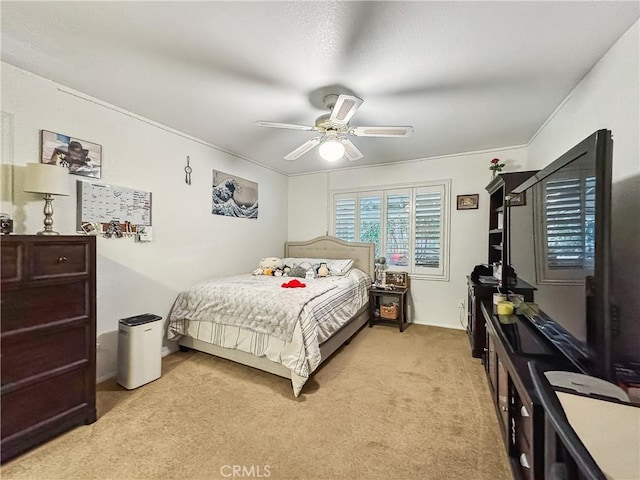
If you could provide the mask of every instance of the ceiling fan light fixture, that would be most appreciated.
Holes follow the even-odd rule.
[[[352,135],[358,137],[380,137],[401,138],[411,136],[414,130],[412,126],[350,126],[349,122],[364,101],[360,98],[347,93],[331,93],[323,96],[323,103],[330,110],[329,114],[320,115],[313,126],[266,121],[256,121],[257,126],[275,128],[323,132],[323,135],[310,139],[282,158],[288,161],[294,161],[318,145],[320,157],[330,162],[334,162],[343,158],[350,161],[354,161],[363,158],[364,154],[359,149],[348,137]]]
[[[326,135],[322,142],[320,143],[319,148],[319,153],[322,158],[328,161],[333,162],[338,160],[344,156],[345,152],[345,147],[338,137],[334,135]]]

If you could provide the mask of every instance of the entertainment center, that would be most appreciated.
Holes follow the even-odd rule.
[[[577,373],[612,380],[613,376],[609,288],[612,144],[611,131],[600,129],[541,170],[499,175],[486,187],[491,196],[488,263],[502,267],[492,270],[497,280],[493,286],[488,278],[468,278],[469,295],[467,328],[473,356],[482,358],[490,390],[514,477],[518,479],[546,479],[549,465],[545,465],[545,412],[536,394],[529,366],[532,360],[544,371],[555,370]],[[492,298],[496,292],[522,295],[524,301],[514,314],[499,315]]]

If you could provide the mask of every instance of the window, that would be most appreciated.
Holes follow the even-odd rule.
[[[536,199],[542,207],[540,217],[535,224],[538,228],[536,235],[541,241],[537,242],[536,258],[541,260],[537,264],[538,283],[552,283],[583,284],[585,276],[593,274],[594,263],[595,199],[595,179],[591,173],[585,174],[578,171],[568,173],[561,176],[556,175],[541,184],[536,193]]]
[[[416,186],[346,192],[333,192],[333,235],[347,241],[373,242],[376,246],[376,257],[382,256],[386,258],[388,270],[406,271],[414,275],[420,275],[431,278],[448,280],[448,229],[449,181]]]

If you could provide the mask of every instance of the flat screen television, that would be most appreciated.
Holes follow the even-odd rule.
[[[610,239],[612,144],[611,131],[599,130],[575,146],[513,190],[510,194],[506,211],[509,226],[507,246],[507,259],[517,276],[535,287],[535,301],[539,312],[531,311],[526,316],[581,372],[607,379],[612,379],[611,310],[609,291],[610,275]]]

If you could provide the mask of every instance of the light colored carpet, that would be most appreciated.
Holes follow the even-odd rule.
[[[350,344],[342,348],[310,378],[299,398],[294,397],[288,380],[198,352],[176,353],[164,358],[162,378],[136,390],[126,391],[111,380],[98,386],[98,421],[92,425],[79,427],[2,466],[2,479],[198,479],[253,478],[322,480],[343,479],[381,479],[496,480],[512,478],[483,369],[478,359],[472,359],[465,332],[411,324],[404,333],[386,325],[363,329]]]

